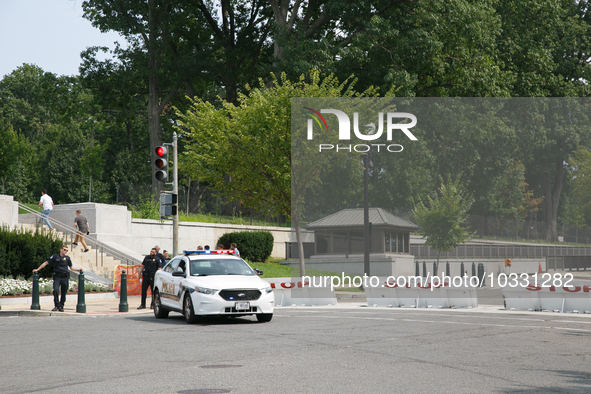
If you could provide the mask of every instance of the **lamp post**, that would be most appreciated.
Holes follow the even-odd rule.
[[[362,164],[364,168],[364,274],[369,277],[370,273],[370,261],[371,235],[369,217],[369,192],[368,188],[369,180],[369,169],[373,169],[373,165],[371,161],[371,153],[367,152],[363,157]]]

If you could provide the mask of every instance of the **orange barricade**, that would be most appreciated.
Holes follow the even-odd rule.
[[[127,276],[127,295],[141,295],[141,279],[139,273],[142,265],[119,265],[114,268],[113,283],[113,288],[119,295],[120,291],[121,277],[121,272],[125,269]],[[146,294],[150,295],[152,293],[149,287]]]

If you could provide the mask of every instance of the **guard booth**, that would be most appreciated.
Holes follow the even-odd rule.
[[[308,224],[305,228],[314,232],[314,253],[306,263],[308,268],[314,268],[336,272],[342,271],[349,274],[363,274],[364,234],[364,211],[362,207],[357,209],[345,209]],[[395,215],[381,208],[369,208],[369,221],[371,225],[370,274],[379,276],[400,275],[414,275],[414,256],[410,254],[410,233],[419,229],[416,224]]]

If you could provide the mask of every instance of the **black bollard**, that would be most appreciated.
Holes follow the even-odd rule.
[[[446,262],[446,276],[449,277],[450,275],[450,266],[449,262]]]
[[[463,277],[465,273],[464,268],[464,264],[462,260],[460,267],[461,275],[459,276]]]
[[[437,274],[437,262],[433,262],[433,272],[432,276],[436,276]]]
[[[426,277],[427,273],[426,263],[427,262],[423,261],[423,277]]]
[[[472,264],[472,277],[476,277],[476,266],[474,262]]]
[[[31,310],[40,310],[39,295],[39,277],[38,273],[35,272],[33,275],[32,290],[32,299]]]
[[[419,277],[420,276],[420,272],[419,263],[418,261],[419,260],[415,261],[415,276]]]
[[[85,296],[85,284],[84,273],[80,271],[78,281],[78,302],[76,308],[76,312],[79,313],[86,313]]]
[[[126,273],[124,269],[121,274],[120,291],[120,295],[119,312],[128,312],[127,293],[127,282]]]
[[[481,287],[486,286],[485,281],[485,276],[484,267],[483,263],[479,263],[478,266],[478,270],[479,286]]]

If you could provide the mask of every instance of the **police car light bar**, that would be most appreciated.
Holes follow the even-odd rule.
[[[235,250],[198,250],[192,251],[187,250],[183,251],[185,255],[200,254],[235,254]]]

